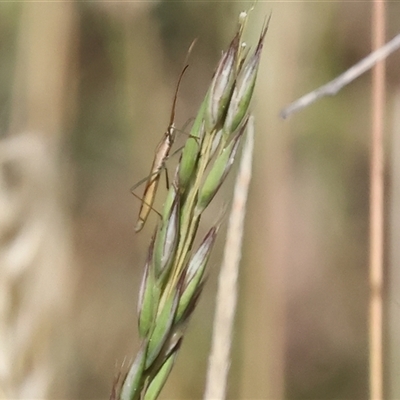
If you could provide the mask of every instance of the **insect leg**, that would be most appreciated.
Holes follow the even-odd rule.
[[[136,194],[131,190],[132,195],[134,195],[134,197],[135,197],[145,205],[147,206],[157,214],[158,214],[158,216],[162,217],[161,213],[156,210],[153,206],[149,204],[145,201],[144,200],[144,199]]]
[[[166,183],[166,187],[168,191],[170,187],[169,179],[168,170],[166,167],[165,167],[163,168],[165,172]]]

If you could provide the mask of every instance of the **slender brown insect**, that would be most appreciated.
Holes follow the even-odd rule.
[[[137,222],[135,228],[135,232],[139,232],[143,227],[153,206],[162,171],[165,167],[165,162],[169,156],[171,148],[174,142],[176,134],[175,124],[174,126],[176,103],[179,89],[182,78],[188,66],[187,63],[182,70],[178,80],[174,96],[171,112],[169,124],[163,136],[156,149],[154,158],[149,176],[146,180],[146,185],[142,199],[133,192],[139,185],[143,183],[142,181],[138,182],[130,191],[141,201],[141,206]],[[188,51],[188,56],[192,48],[195,42],[193,42]]]

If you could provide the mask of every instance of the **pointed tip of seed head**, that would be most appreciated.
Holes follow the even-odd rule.
[[[223,55],[216,69],[210,89],[210,94],[206,111],[206,122],[208,127],[212,129],[218,124],[225,113],[231,97],[236,76],[235,66],[238,55],[240,44],[241,32],[238,31],[232,41],[227,51]]]
[[[270,21],[272,16],[272,11],[269,16],[265,18],[264,24],[260,37],[256,50],[256,53],[259,53],[262,49],[266,34],[269,28]]]
[[[228,49],[226,53],[226,57],[235,57],[235,55],[237,52],[240,46],[241,38],[241,32],[238,30],[231,42]]]

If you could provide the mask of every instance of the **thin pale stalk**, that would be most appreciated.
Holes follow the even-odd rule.
[[[225,399],[228,373],[230,364],[230,351],[231,347],[238,292],[237,284],[244,226],[244,220],[248,193],[251,176],[254,139],[254,118],[250,117],[247,128],[246,138],[238,174],[236,181],[231,213],[228,227],[223,260],[219,277],[212,344],[208,367],[206,387],[204,400]]]
[[[390,197],[389,238],[389,256],[387,280],[388,280],[388,348],[385,352],[388,356],[387,371],[386,375],[388,380],[388,392],[385,397],[391,400],[400,399],[400,381],[398,378],[398,372],[400,369],[400,315],[399,311],[400,275],[400,248],[398,244],[400,241],[400,88],[397,88],[395,99],[392,111],[392,137],[390,143],[391,154],[390,167],[391,185],[389,199]]]
[[[318,100],[326,96],[331,96],[335,95],[343,88],[366,72],[368,71],[391,54],[400,48],[400,34],[398,34],[390,41],[383,46],[383,41],[382,43],[382,47],[380,47],[337,77],[328,83],[305,95],[291,103],[280,112],[280,116],[285,119],[291,115],[309,106]],[[378,3],[383,0],[377,0]]]
[[[383,280],[383,241],[384,209],[383,205],[384,189],[384,164],[383,143],[385,88],[385,62],[381,61],[373,68],[372,93],[372,146],[370,172],[370,290],[369,328],[370,386],[370,400],[383,400],[383,300],[382,296]],[[377,49],[383,45],[385,38],[385,2],[381,0],[373,0],[373,18],[372,22],[373,36],[373,48]]]

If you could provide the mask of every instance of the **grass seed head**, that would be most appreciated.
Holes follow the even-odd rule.
[[[207,111],[206,127],[211,130],[217,126],[226,113],[226,108],[230,101],[234,87],[236,76],[236,62],[239,51],[240,40],[241,38],[239,32],[237,32],[228,49],[224,54],[218,66],[210,87],[210,93]]]
[[[145,267],[145,270],[140,289],[138,305],[138,322],[139,334],[141,338],[145,338],[151,329],[156,315],[159,298],[159,288],[155,277],[153,265],[154,236],[153,237]]]
[[[180,300],[176,316],[176,321],[181,321],[182,317],[188,308],[194,308],[190,307],[192,303],[197,301],[199,287],[202,288],[201,282],[202,283],[208,260],[210,256],[218,232],[219,226],[216,226],[211,228],[196,252],[192,257],[187,266],[186,269],[183,293]]]
[[[140,351],[123,384],[119,400],[127,400],[156,399],[166,381],[183,338],[184,331],[195,308],[205,283],[207,274],[207,264],[218,232],[219,224],[211,228],[195,252],[192,252],[201,218],[204,211],[212,200],[227,177],[237,154],[241,140],[247,129],[249,103],[253,93],[267,26],[263,30],[254,54],[250,58],[247,48],[240,43],[247,18],[247,12],[240,16],[238,29],[228,49],[222,56],[185,145],[171,186],[164,205],[161,219],[151,243],[139,296],[139,332],[143,342]]]
[[[206,95],[195,120],[188,139],[182,152],[181,159],[180,158],[177,187],[178,185],[182,193],[188,186],[193,176],[200,154],[200,149],[205,130],[204,112],[208,99],[208,95]]]
[[[163,217],[162,225],[158,231],[155,243],[154,255],[154,263],[155,273],[161,282],[161,286],[164,286],[164,279],[167,279],[170,268],[173,261],[179,237],[179,230],[178,232],[180,215],[179,204],[180,197],[177,194],[174,188],[175,193],[175,197],[169,209],[165,207],[164,212],[168,212]]]
[[[236,135],[228,144],[217,157],[206,178],[204,183],[199,192],[199,194],[197,206],[198,212],[202,212],[209,204],[223,183],[233,163],[239,147],[240,141],[246,127],[246,122],[241,130]]]

